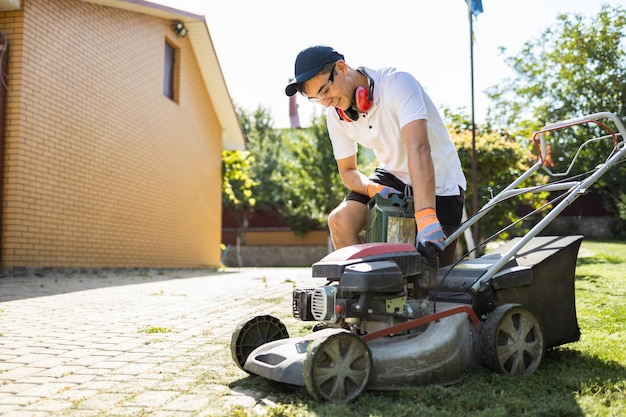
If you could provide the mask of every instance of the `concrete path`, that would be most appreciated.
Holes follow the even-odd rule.
[[[291,292],[294,286],[314,286],[322,284],[310,277],[310,268],[244,268],[219,272],[188,270],[182,271],[141,271],[27,274],[23,276],[5,276],[0,279],[0,416],[221,416],[236,406],[253,409],[262,406],[264,400],[253,393],[237,391],[232,382],[247,376],[231,360],[230,341],[233,330],[240,321],[254,314],[273,314],[288,321],[291,316]]]

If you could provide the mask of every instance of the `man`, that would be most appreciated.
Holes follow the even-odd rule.
[[[455,243],[450,243],[444,250],[446,234],[450,234],[461,222],[466,182],[457,152],[437,109],[418,81],[411,74],[392,68],[375,69],[350,67],[344,60],[344,56],[328,46],[313,46],[300,51],[295,62],[295,76],[285,89],[286,95],[291,96],[298,92],[328,108],[327,125],[341,178],[350,191],[342,203],[329,214],[328,224],[335,249],[360,243],[358,235],[364,229],[368,200],[377,193],[386,198],[395,193],[404,193],[407,186],[412,187],[417,228],[417,249],[428,255],[439,254],[439,265],[444,266],[454,262]],[[357,165],[357,143],[372,150],[381,164],[369,178],[359,171]]]

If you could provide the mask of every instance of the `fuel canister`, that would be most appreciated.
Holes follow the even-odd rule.
[[[409,196],[402,197],[397,195],[392,195],[386,199],[377,194],[367,204],[368,209],[366,219],[366,241],[369,243],[377,242],[400,243],[410,243],[414,245],[416,241],[416,225],[414,217],[414,213],[413,198]]]

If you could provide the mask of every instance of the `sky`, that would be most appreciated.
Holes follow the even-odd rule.
[[[364,66],[372,68],[395,67],[412,73],[420,82],[437,105],[471,114],[472,92],[471,87],[472,77],[474,84],[474,115],[477,123],[484,121],[489,103],[485,90],[513,75],[505,61],[507,57],[516,56],[526,42],[539,38],[544,31],[558,22],[557,16],[561,14],[579,14],[592,19],[604,4],[626,8],[626,0],[482,0],[483,13],[473,20],[474,38],[473,61],[471,55],[468,9],[464,0],[362,0],[358,1],[238,0],[149,0],[156,3],[204,16],[229,91],[235,105],[250,113],[262,106],[268,109],[276,128],[289,127],[289,101],[284,92],[285,86],[294,75],[294,63],[298,52],[309,46],[322,44],[331,46],[344,55],[346,63],[352,67]],[[304,97],[298,97],[299,118],[303,127],[309,126],[312,116],[325,110],[321,105],[309,103]]]

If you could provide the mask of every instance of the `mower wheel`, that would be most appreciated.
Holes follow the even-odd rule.
[[[303,362],[303,377],[307,391],[317,400],[325,400],[338,403],[347,403],[357,398],[366,388],[372,368],[372,358],[370,349],[362,338],[345,330],[321,337],[315,340],[309,345],[307,354]]]
[[[543,329],[538,319],[526,308],[517,304],[506,304],[498,307],[488,315],[481,329],[481,345],[483,360],[486,367],[494,371],[513,375],[530,374],[536,371],[543,359],[545,352],[545,343]]]
[[[232,335],[231,342],[231,351],[232,357],[239,368],[249,373],[251,373],[243,367],[249,355],[258,347],[272,341],[289,338],[289,335],[285,325],[277,318],[270,315],[262,315],[250,318],[241,322],[236,328]]]

